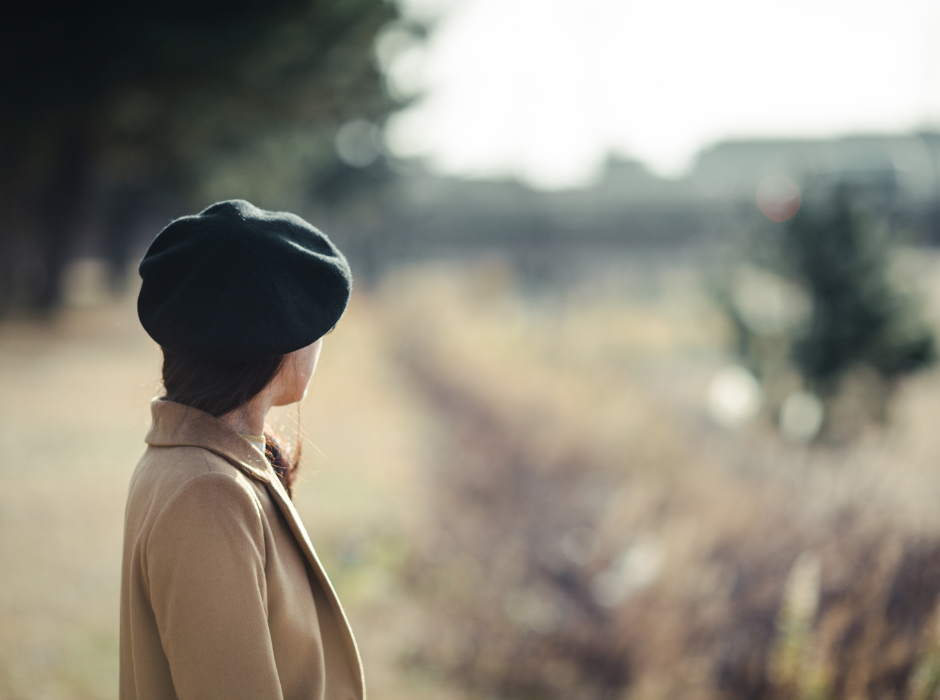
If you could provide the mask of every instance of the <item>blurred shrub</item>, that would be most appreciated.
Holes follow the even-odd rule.
[[[751,243],[746,260],[721,286],[720,298],[734,325],[738,355],[763,383],[771,411],[778,411],[795,392],[812,392],[824,401],[826,419],[822,426],[829,435],[851,433],[858,421],[869,419],[885,421],[892,392],[899,378],[933,364],[936,354],[934,334],[922,318],[910,290],[900,290],[894,277],[895,249],[886,232],[877,229],[845,187],[834,187],[826,197],[806,202],[792,218],[764,230]]]

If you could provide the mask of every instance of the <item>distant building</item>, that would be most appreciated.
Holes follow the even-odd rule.
[[[361,253],[368,256],[373,270],[396,260],[430,257],[457,257],[495,253],[536,270],[550,270],[561,257],[595,259],[625,251],[674,255],[697,250],[764,221],[754,196],[765,177],[787,177],[797,185],[804,202],[824,195],[838,184],[853,189],[862,205],[905,240],[914,243],[940,244],[940,132],[890,136],[853,136],[831,139],[725,140],[701,151],[686,177],[666,180],[651,173],[641,162],[611,159],[602,178],[591,187],[557,192],[535,191],[515,181],[477,181],[440,178],[421,171],[393,179],[384,215],[374,218],[375,231],[361,231]]]

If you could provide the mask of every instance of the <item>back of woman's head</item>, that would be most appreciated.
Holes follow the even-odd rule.
[[[273,381],[285,363],[285,355],[238,362],[225,362],[202,359],[177,354],[163,349],[164,360],[162,374],[165,391],[165,399],[193,407],[218,418],[243,407]],[[291,457],[277,435],[269,429],[265,429],[266,454],[289,495],[299,467],[301,450],[299,440]]]

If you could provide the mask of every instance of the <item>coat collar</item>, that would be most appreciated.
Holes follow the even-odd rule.
[[[153,424],[145,439],[147,444],[160,447],[189,446],[204,448],[222,457],[250,476],[266,484],[269,494],[277,505],[325,592],[336,617],[352,663],[351,670],[359,687],[359,697],[366,697],[360,657],[356,643],[347,619],[333,587],[327,576],[298,514],[271,465],[250,442],[226,423],[198,409],[156,397],[151,403]]]
[[[232,463],[250,476],[266,483],[277,480],[269,463],[248,440],[223,421],[195,408],[156,397],[151,403],[153,424],[145,439],[146,443],[153,446],[192,446],[207,449]]]

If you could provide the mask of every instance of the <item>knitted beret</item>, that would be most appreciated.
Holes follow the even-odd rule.
[[[138,299],[138,315],[145,330],[161,347],[180,355],[226,362],[246,361],[285,354],[307,346],[331,330],[343,314],[351,292],[352,278],[347,260],[326,235],[293,213],[264,211],[241,199],[216,203],[195,216],[182,217],[171,222],[155,238],[138,267],[143,280]]]

